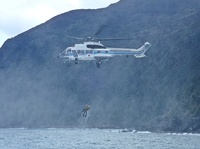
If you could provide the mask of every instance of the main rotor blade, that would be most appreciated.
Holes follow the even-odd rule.
[[[78,37],[72,36],[65,36],[68,38],[76,39],[80,40],[84,40],[85,38]]]
[[[125,38],[95,38],[96,40],[103,41],[116,40],[131,40],[135,38],[132,37],[129,37]]]

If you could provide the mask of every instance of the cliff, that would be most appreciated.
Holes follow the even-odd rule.
[[[0,49],[0,80],[1,84],[0,89],[1,94],[0,101],[0,109],[1,113],[0,122],[0,127],[77,127],[83,125],[81,115],[81,111],[85,104],[89,104],[91,107],[86,125],[88,127],[126,127],[157,131],[186,131],[199,132],[199,114],[200,94],[199,89],[200,63],[200,35],[200,4],[198,0],[189,1],[183,0],[171,0],[167,1],[151,0],[122,0],[117,3],[105,8],[94,10],[75,10],[61,14],[13,38],[6,41]],[[148,57],[141,59],[121,57],[114,58],[102,65],[100,69],[96,68],[95,64],[87,63],[73,66],[69,68],[57,59],[57,55],[67,47],[79,42],[81,42],[67,37],[72,36],[84,37],[91,36],[102,27],[104,27],[97,36],[100,37],[134,37],[134,39],[129,41],[108,41],[102,42],[105,46],[112,47],[118,47],[137,48],[147,41],[152,44],[151,49],[146,53]]]

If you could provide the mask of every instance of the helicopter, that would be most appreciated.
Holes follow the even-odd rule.
[[[137,49],[123,48],[116,48],[106,47],[99,41],[112,40],[126,40],[131,38],[107,38],[95,39],[92,37],[87,37],[86,39],[77,37],[70,36],[70,38],[77,39],[86,40],[82,43],[76,44],[75,45],[71,47],[67,47],[64,51],[59,54],[58,57],[59,59],[63,60],[63,62],[67,64],[68,68],[70,66],[73,61],[76,65],[77,64],[80,62],[91,62],[95,61],[96,63],[96,67],[99,68],[103,62],[107,61],[111,58],[117,56],[134,56],[137,58],[141,58],[146,57],[145,53],[151,46],[152,45],[148,42],[145,42],[144,45]]]

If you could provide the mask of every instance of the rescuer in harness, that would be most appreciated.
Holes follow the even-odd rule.
[[[85,117],[87,116],[87,111],[91,108],[87,105],[85,105],[84,109],[82,111],[82,116]]]

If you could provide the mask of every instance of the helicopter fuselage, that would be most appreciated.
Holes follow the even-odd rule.
[[[138,49],[119,48],[110,48],[106,47],[102,44],[99,42],[88,41],[81,44],[75,44],[75,46],[66,48],[66,49],[57,56],[61,59],[65,62],[63,63],[67,63],[68,67],[72,61],[75,61],[75,64],[78,64],[78,62],[85,61],[90,61],[88,62],[96,61],[96,62],[98,69],[103,61],[107,61],[110,58],[116,56],[127,56],[132,55],[138,58],[146,57],[145,52],[150,48],[151,44],[147,42],[140,48]]]

